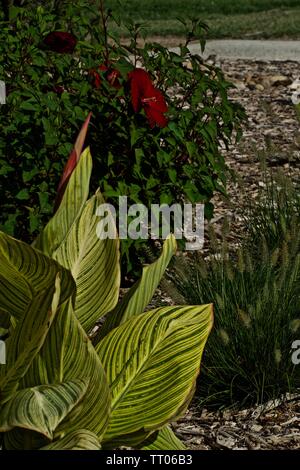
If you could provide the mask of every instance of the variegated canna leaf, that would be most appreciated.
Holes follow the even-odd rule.
[[[9,402],[4,405],[0,410],[0,432],[6,432],[16,427],[35,431],[43,435],[49,439],[53,439],[53,433],[58,425],[84,396],[88,387],[89,379],[78,379],[60,384],[44,385],[21,390],[14,395]]]
[[[101,449],[100,443],[98,437],[93,433],[87,430],[83,429],[69,433],[65,436],[40,449],[41,450],[97,450]]]
[[[35,357],[43,346],[51,325],[57,313],[61,291],[60,278],[58,273],[54,286],[50,286],[48,290],[40,292],[32,301],[24,315],[19,321],[6,342],[7,355],[6,356],[6,363],[0,367],[0,403],[5,403],[11,398],[19,387],[19,383],[30,367]]]
[[[132,318],[109,333],[96,347],[98,353],[107,375],[111,390],[112,398],[112,411],[109,425],[104,437],[106,447],[122,444],[134,445],[145,440],[150,433],[160,428],[165,424],[177,418],[184,413],[192,397],[196,379],[199,373],[203,349],[212,326],[213,320],[212,305],[198,306],[170,307],[160,308]]]
[[[118,301],[120,282],[119,241],[115,236],[115,239],[100,239],[98,231],[99,218],[97,215],[97,208],[105,202],[99,191],[86,203],[81,215],[73,225],[65,241],[53,254],[53,258],[70,270],[76,283],[76,293],[75,312],[84,329],[88,331],[94,326],[96,321],[104,315],[114,307]],[[111,216],[111,225],[115,228],[115,222]]]
[[[40,249],[42,252],[51,257],[54,251],[58,249],[65,241],[72,227],[82,212],[89,195],[89,185],[92,169],[92,158],[88,147],[81,155],[77,165],[71,175],[66,188],[61,202],[57,211],[40,234],[33,244],[34,247]]]
[[[88,186],[87,175],[91,169],[91,156],[88,148],[83,153],[68,183],[64,197],[57,212],[48,224],[35,245],[38,246],[62,265],[71,271],[76,283],[76,297],[75,312],[85,330],[89,331],[98,319],[114,308],[118,300],[120,283],[119,239],[101,239],[97,230],[100,219],[97,215],[97,209],[104,201],[99,191],[90,199],[86,202],[87,194],[82,195],[80,184]],[[115,222],[111,216],[111,225],[115,228]],[[79,196],[77,201],[77,191]],[[74,199],[72,207],[72,197]]]
[[[66,382],[86,377],[90,379],[87,390],[83,398],[57,427],[54,434],[54,440],[58,439],[66,433],[70,433],[79,429],[85,429],[97,435],[99,441],[107,428],[110,412],[110,392],[105,372],[99,358],[74,313],[72,303],[62,306],[52,325],[43,347],[32,363],[29,369],[20,384],[22,389],[43,385],[50,385],[60,382]],[[11,435],[10,438],[10,446],[14,446]]]
[[[40,292],[48,290],[54,284],[57,273],[60,273],[62,294],[59,302],[62,303],[75,291],[75,284],[69,271],[65,269],[56,262],[30,246],[5,234],[0,231],[0,309],[8,313],[18,319],[23,316],[32,301]]]
[[[150,435],[138,448],[142,450],[186,450],[186,447],[174,433],[170,427],[166,425],[166,426]]]
[[[143,313],[145,308],[151,300],[157,287],[159,284],[170,261],[176,250],[176,241],[174,236],[170,235],[165,241],[163,245],[162,253],[158,259],[153,263],[143,268],[142,276],[130,290],[126,294],[119,304],[107,316],[103,325],[94,341],[95,344],[106,336],[112,329],[128,320],[129,318]]]
[[[2,403],[8,401],[10,397],[18,388],[20,379],[24,376],[35,356],[42,347],[50,327],[59,308],[62,304],[72,297],[75,292],[75,284],[70,272],[54,261],[35,249],[0,232],[0,279],[1,283],[0,296],[0,307],[18,321],[14,321],[14,328],[11,328],[10,335],[6,342],[7,355],[5,364],[0,367],[0,399]]]

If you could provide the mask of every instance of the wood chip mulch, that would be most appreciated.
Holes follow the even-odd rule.
[[[245,234],[243,211],[244,202],[257,197],[260,188],[264,186],[264,175],[262,170],[261,161],[265,160],[269,171],[274,172],[281,170],[295,181],[300,183],[300,121],[291,100],[292,91],[291,86],[300,76],[300,62],[252,61],[241,60],[234,61],[224,60],[216,64],[221,67],[225,74],[226,78],[237,87],[229,91],[229,95],[232,100],[240,102],[244,107],[248,117],[248,121],[245,126],[242,141],[237,145],[232,145],[229,151],[223,151],[227,164],[236,174],[237,182],[230,181],[228,185],[228,201],[216,194],[213,200],[215,211],[212,223],[217,233],[221,230],[222,223],[225,217],[231,222],[232,230],[231,240],[233,244],[238,242]]]
[[[206,409],[198,410],[193,406],[184,418],[172,426],[176,434],[184,443],[188,449],[195,450],[269,450],[300,449],[300,395],[283,403],[278,401],[270,402],[264,405],[238,411],[224,410],[226,411],[210,412]]]

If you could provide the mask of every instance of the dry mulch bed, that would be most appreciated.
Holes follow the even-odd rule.
[[[192,408],[183,419],[177,422],[173,427],[177,435],[190,450],[269,450],[300,449],[300,396],[281,404],[277,402],[269,402],[263,407],[257,407],[236,411],[227,410],[216,412],[210,412],[205,409],[199,410]]]
[[[248,122],[245,127],[243,137],[239,145],[232,145],[229,151],[224,151],[227,164],[237,174],[237,182],[229,182],[228,189],[228,201],[216,195],[213,201],[215,208],[215,214],[212,222],[217,232],[220,231],[220,227],[225,216],[231,221],[232,227],[231,242],[236,243],[243,237],[245,230],[243,223],[243,201],[257,198],[260,187],[264,185],[261,161],[266,160],[268,169],[273,172],[280,170],[289,175],[296,181],[300,182],[300,122],[297,117],[291,98],[292,93],[290,86],[300,75],[300,62],[270,62],[238,60],[234,61],[224,60],[219,64],[226,76],[236,87],[229,92],[230,98],[239,102],[243,105],[248,116]]]

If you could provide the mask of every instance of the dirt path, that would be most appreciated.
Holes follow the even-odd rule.
[[[215,55],[220,58],[225,59],[235,59],[258,60],[262,60],[266,61],[270,60],[283,61],[300,61],[300,41],[286,40],[288,41],[276,40],[211,40],[206,43],[205,53],[204,56]],[[190,49],[193,53],[200,53],[200,48],[198,44],[191,44]]]

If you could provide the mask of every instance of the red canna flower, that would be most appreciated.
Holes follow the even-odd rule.
[[[74,50],[77,43],[77,40],[73,34],[67,32],[55,31],[50,33],[45,37],[43,41],[49,49],[55,52],[62,53],[73,53]]]
[[[155,88],[148,73],[142,69],[135,69],[127,75],[130,81],[132,106],[135,112],[139,112],[141,108],[144,109],[151,128],[157,125],[164,128],[167,124],[167,118],[163,114],[167,112],[168,108],[167,104],[163,95],[157,88]]]
[[[117,89],[121,88],[121,85],[119,81],[120,76],[120,72],[107,66],[103,64],[98,67],[100,71],[105,73],[104,75],[106,79],[110,85]],[[93,69],[89,72],[92,77],[93,77],[94,81],[94,85],[97,89],[100,88],[101,84],[101,77],[99,73],[95,70]]]

